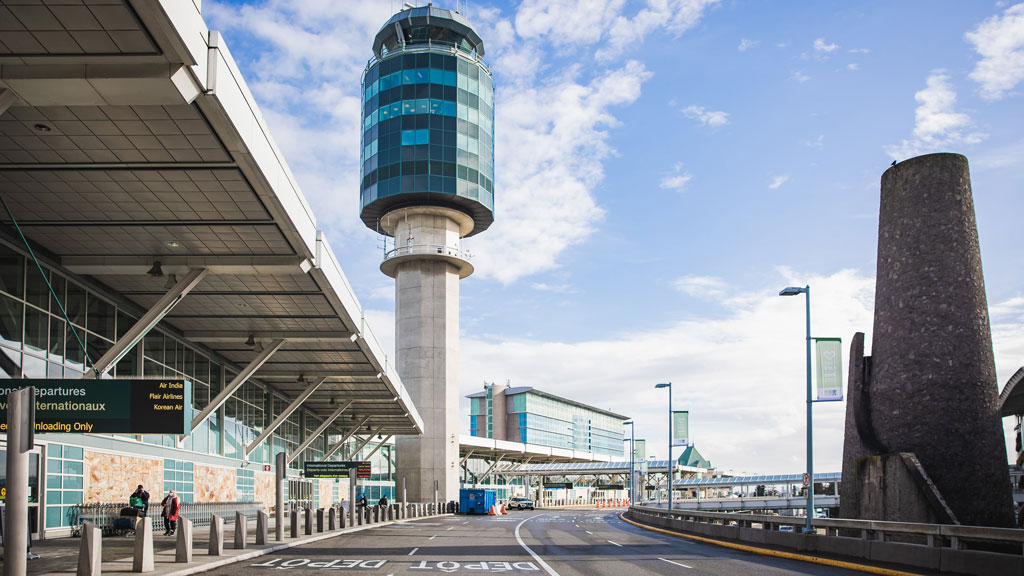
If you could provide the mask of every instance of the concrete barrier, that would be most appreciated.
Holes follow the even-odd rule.
[[[223,518],[212,513],[209,529],[208,555],[213,556],[219,556],[223,554],[223,537],[224,523]]]
[[[257,512],[257,519],[255,539],[255,545],[264,545],[268,543],[268,533],[269,515],[264,511],[261,510]]]
[[[132,571],[141,573],[154,571],[153,540],[153,529],[151,518],[147,517],[137,518],[136,525]]]
[[[101,573],[102,555],[102,530],[93,523],[87,521],[83,523],[80,547],[78,561],[77,576],[99,576]]]
[[[235,515],[234,538],[234,549],[238,550],[247,548],[247,536],[248,520],[246,516],[240,512],[236,512]]]
[[[175,563],[191,563],[193,559],[193,525],[191,521],[183,517],[178,517],[176,535]]]

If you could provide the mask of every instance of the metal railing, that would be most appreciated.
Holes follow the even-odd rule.
[[[429,244],[413,244],[415,245],[397,247],[389,251],[384,254],[384,260],[407,255],[443,255],[462,259],[467,261],[471,259],[471,254],[457,247],[443,245]]]
[[[456,56],[461,57],[480,66],[489,74],[491,74],[490,68],[485,62],[475,51],[471,52],[464,50],[454,43],[429,40],[425,42],[408,43],[392,49],[382,48],[382,52],[386,50],[381,59],[375,55],[368,59],[366,67],[363,73],[365,76],[366,71],[374,65],[386,59],[405,53],[430,52],[448,52]]]
[[[257,513],[264,509],[262,502],[186,502],[181,504],[179,516],[191,520],[194,526],[209,526],[211,513],[223,517],[226,523],[233,523],[236,511],[254,519]],[[121,510],[128,507],[127,503],[92,503],[75,506],[68,514],[70,523],[74,527],[80,526],[84,521],[89,521],[102,530],[104,534],[111,534],[115,529],[115,524],[121,516]],[[147,510],[147,515],[156,518],[160,518],[161,506],[151,503]]]
[[[941,548],[946,547],[956,550],[982,549],[988,550],[993,544],[1016,550],[1016,555],[1024,555],[1024,530],[1008,528],[878,521],[869,520],[816,518],[811,521],[813,527],[824,532],[824,536],[886,542],[891,541]],[[746,514],[718,512],[703,512],[674,509],[670,514],[666,509],[641,506],[635,506],[630,509],[631,518],[633,512],[658,518],[686,521],[712,525],[736,526],[743,528],[758,528],[766,530],[799,532],[806,523],[805,517]]]

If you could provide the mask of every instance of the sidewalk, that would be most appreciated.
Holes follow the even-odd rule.
[[[315,532],[309,536],[301,535],[297,538],[288,538],[288,528],[286,524],[284,541],[274,541],[273,516],[268,531],[269,545],[255,546],[255,519],[249,522],[247,549],[234,549],[234,524],[226,524],[224,530],[225,538],[223,554],[219,556],[207,555],[209,531],[206,527],[193,529],[193,563],[175,563],[175,536],[162,536],[162,531],[155,531],[153,542],[155,571],[146,573],[158,576],[182,576],[199,573],[225,565],[250,559],[272,552],[345,534],[382,526],[419,520],[439,516],[423,516],[397,521],[388,521],[320,533]],[[33,543],[31,552],[40,555],[39,559],[27,561],[27,576],[72,576],[76,574],[81,538],[58,538]],[[134,536],[108,536],[102,538],[102,574],[132,574]]]

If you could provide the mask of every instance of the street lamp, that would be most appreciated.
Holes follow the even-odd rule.
[[[669,424],[668,433],[669,437],[668,446],[668,460],[667,464],[668,482],[668,510],[670,514],[672,509],[673,473],[674,467],[672,457],[672,445],[673,441],[672,426],[673,423],[671,382],[656,384],[655,388],[668,388],[669,394],[668,410],[669,418]]]
[[[628,495],[631,503],[635,501],[634,494],[634,478],[633,474],[634,470],[634,462],[635,448],[634,450],[635,435],[634,422],[631,420],[623,422],[623,425],[629,425],[631,429],[630,444],[630,460],[629,483]]]
[[[812,423],[812,408],[813,404],[812,397],[811,331],[810,326],[810,287],[808,285],[802,288],[798,287],[787,287],[779,292],[779,296],[793,296],[801,294],[806,294],[806,425],[807,475],[809,479],[809,484],[807,488],[806,521],[804,533],[814,533],[812,523],[814,508],[814,499]]]

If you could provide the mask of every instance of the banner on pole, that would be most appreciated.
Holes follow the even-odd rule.
[[[688,424],[688,411],[674,411],[672,415],[672,423],[673,427],[672,434],[672,446],[690,446]]]
[[[638,439],[634,441],[634,462],[642,462],[646,460],[646,441],[642,439]]]
[[[841,338],[816,338],[817,372],[817,401],[843,401],[842,355],[841,350]]]

